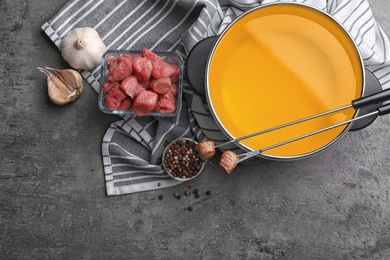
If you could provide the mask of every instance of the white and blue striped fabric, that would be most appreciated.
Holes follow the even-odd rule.
[[[314,6],[330,14],[348,30],[359,48],[365,65],[378,79],[383,89],[390,88],[390,46],[388,38],[375,20],[367,0],[293,0],[289,1],[265,0],[106,0],[71,0],[51,20],[42,25],[42,29],[59,48],[63,36],[73,28],[82,27],[90,27],[95,28],[109,49],[128,49],[139,50],[145,47],[157,51],[175,51],[185,59],[193,46],[202,39],[219,34],[236,18],[244,12],[263,4],[278,2],[296,2]],[[174,118],[156,120],[152,117],[124,117],[110,126],[102,140],[102,155],[105,175],[107,196],[118,195],[169,187],[181,183],[169,178],[159,163],[165,141],[184,136],[196,138],[201,141],[207,139],[214,140],[218,143],[227,140],[211,117],[204,97],[198,96],[185,81],[184,85],[185,99],[181,114]],[[99,66],[89,71],[83,71],[82,75],[97,92],[99,85]],[[235,147],[226,147],[226,149],[239,149]]]

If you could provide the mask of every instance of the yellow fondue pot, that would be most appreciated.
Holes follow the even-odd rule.
[[[205,79],[205,89],[212,116],[226,135],[233,139],[284,124],[350,104],[350,101],[362,96],[365,86],[365,76],[363,64],[358,48],[347,31],[335,20],[325,12],[306,5],[293,3],[279,3],[264,5],[245,13],[233,22],[218,38],[210,53],[206,66]],[[244,140],[238,143],[245,150],[257,150],[354,118],[358,112],[351,108]],[[349,131],[351,124],[346,124],[330,130],[268,151],[260,156],[275,159],[292,159],[305,157],[321,151],[333,144]]]

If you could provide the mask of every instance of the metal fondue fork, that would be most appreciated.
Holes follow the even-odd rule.
[[[380,116],[385,115],[390,113],[390,103],[380,107],[375,111],[355,118],[341,122],[325,128],[306,134],[286,141],[258,150],[256,150],[249,152],[237,155],[239,158],[238,163],[258,155],[263,153],[264,152],[284,145],[303,139],[314,135],[340,126],[346,124],[359,120],[363,118],[375,115],[379,115]]]
[[[351,104],[331,110],[314,115],[281,125],[264,130],[250,134],[237,138],[231,140],[214,146],[214,148],[218,148],[224,146],[228,144],[234,143],[253,137],[273,131],[300,123],[313,119],[333,113],[341,111],[352,107],[356,110],[357,109],[368,105],[382,102],[390,99],[390,89],[386,89],[373,94],[367,96],[361,97],[352,101]],[[355,118],[357,119],[350,122],[352,122],[361,119],[367,116],[361,116],[363,117]],[[272,147],[275,148],[277,147]],[[248,152],[251,153],[253,152]]]

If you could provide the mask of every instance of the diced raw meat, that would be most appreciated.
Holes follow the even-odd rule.
[[[133,104],[132,109],[136,115],[140,116],[144,116],[147,115],[155,109],[157,105],[158,98],[158,94],[154,92],[148,90],[142,89],[138,95],[136,97]]]
[[[176,84],[172,84],[172,86],[169,92],[170,92],[174,95],[172,96],[177,96],[178,90],[177,85]]]
[[[132,98],[134,98],[136,93],[137,93],[139,88],[143,88],[142,87],[137,80],[137,78],[133,76],[129,76],[124,79],[123,80],[120,85],[121,88],[123,92],[124,92],[129,96]]]
[[[124,93],[121,89],[119,84],[111,88],[107,95],[108,96],[110,96],[121,101],[127,97],[126,93]]]
[[[130,97],[126,97],[121,103],[119,109],[120,110],[128,110],[132,107],[133,101]]]
[[[170,100],[174,103],[176,103],[177,98],[176,95],[177,97],[177,92],[178,90],[176,84],[172,84],[172,86],[166,94],[165,94],[161,96]]]
[[[132,65],[133,69],[134,76],[137,78],[140,83],[146,82],[150,79],[152,72],[153,67],[151,61],[150,61],[146,59],[141,56],[135,58]]]
[[[110,89],[115,86],[119,85],[119,83],[117,82],[105,81],[102,85],[102,91],[106,93],[109,92]]]
[[[173,64],[170,65],[173,67],[173,71],[174,71],[170,76],[171,82],[173,83],[177,82],[178,79],[180,74],[180,70],[178,66]]]
[[[157,79],[162,78],[169,78],[171,77],[176,81],[178,75],[180,71],[178,67],[174,65],[166,63],[167,62],[161,61],[156,61],[158,62],[154,62],[153,65],[152,76]]]
[[[176,106],[174,102],[173,102],[167,98],[163,97],[164,98],[160,98],[157,104],[156,111],[157,112],[164,114],[168,114],[172,113],[176,110]]]
[[[162,78],[158,79],[154,79],[152,81],[151,79],[150,86],[152,89],[154,91],[159,94],[166,94],[171,89],[172,85],[170,78]]]
[[[105,107],[111,110],[117,110],[119,109],[121,104],[121,100],[118,99],[112,96],[108,95],[107,95],[105,99],[104,106],[105,104]]]
[[[159,56],[155,53],[146,48],[143,48],[142,52],[142,56],[150,61],[151,61],[152,65],[153,65],[152,76],[157,79],[162,78],[167,78],[172,77],[170,78],[174,81],[171,82],[176,82],[177,79],[180,72],[180,70],[177,65],[170,64],[166,62]]]
[[[112,58],[107,60],[106,63],[110,74],[108,78],[109,81],[120,81],[129,76],[133,73],[132,63],[134,59],[134,56],[130,54],[124,54],[116,58]]]
[[[163,61],[162,58],[155,53],[151,51],[147,48],[143,48],[142,51],[142,52],[141,56],[145,58],[146,59],[150,60],[152,63],[153,64],[154,62]]]
[[[145,81],[147,82],[140,83],[144,89],[150,89],[150,82],[149,81]]]
[[[118,84],[115,86],[111,87],[105,98],[105,102],[104,103],[106,108],[113,110],[117,110],[119,109],[122,102],[127,96],[120,88],[119,84]]]
[[[165,98],[169,100],[174,103],[176,102],[176,98],[172,93],[171,91],[167,91],[169,92],[160,96],[163,96],[160,98]]]
[[[172,82],[177,80],[180,70],[177,65],[165,62],[163,58],[144,47],[141,56],[135,57],[130,54],[124,54],[116,58],[107,59],[106,63],[109,73],[107,81],[102,84],[102,89],[106,94],[105,102],[108,108],[116,110],[127,110],[132,108],[135,114],[141,116],[146,115],[156,109],[163,113],[171,113],[176,110],[177,96],[178,90],[177,85]]]
[[[202,142],[198,143],[197,148],[198,146],[199,155],[202,160],[206,160],[211,159],[214,155],[216,151],[215,150],[214,146],[214,141],[204,141],[206,142]]]

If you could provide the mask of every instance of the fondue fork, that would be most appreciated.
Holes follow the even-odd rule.
[[[300,140],[326,131],[340,126],[346,124],[371,116],[376,115],[382,116],[390,113],[390,103],[381,106],[375,111],[372,112],[352,119],[341,122],[325,128],[306,134],[286,141],[276,144],[270,146],[259,150],[256,150],[237,155],[239,159],[237,162],[238,163],[263,153],[266,151],[291,143]]]
[[[314,115],[291,122],[281,125],[264,130],[250,134],[237,138],[231,140],[214,146],[214,148],[218,148],[229,144],[234,143],[257,136],[273,131],[304,122],[313,119],[324,116],[329,114],[334,113],[350,108],[358,109],[371,104],[377,104],[390,99],[390,89],[386,89],[370,95],[361,97],[357,99],[351,101],[351,104],[347,105],[334,109]],[[380,112],[376,111],[375,112],[368,114],[340,123],[341,125],[356,121],[363,118],[374,115],[378,114]],[[269,150],[277,147],[273,147],[265,149]],[[339,126],[339,123],[338,125],[332,128]]]

